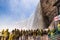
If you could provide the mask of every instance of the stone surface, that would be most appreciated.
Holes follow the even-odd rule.
[[[43,14],[42,12],[44,19],[46,28],[47,27],[48,27],[53,20],[53,19],[57,14],[57,9],[54,5],[53,7],[54,3],[58,0],[42,0],[40,1],[41,3],[42,10]]]

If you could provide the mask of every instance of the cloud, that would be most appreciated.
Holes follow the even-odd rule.
[[[16,19],[20,20],[29,18],[33,11],[35,11],[36,5],[37,5],[39,0],[11,0],[9,1],[9,5],[10,13],[12,18],[15,18],[16,21]]]
[[[27,29],[28,28],[27,25],[28,20],[21,20],[23,21],[18,21],[13,23],[7,24],[0,24],[0,30],[4,29],[6,29],[4,30],[9,29],[9,31],[11,31],[16,28],[17,29],[21,30],[19,29],[25,29],[26,28]]]
[[[0,26],[1,28],[0,29],[5,29],[5,28],[9,28],[11,31],[13,28],[19,28],[20,27],[22,28],[23,27],[23,30],[26,27],[27,21],[29,20],[27,18],[29,18],[33,12],[34,12],[39,0],[9,0],[9,1],[7,1],[7,5],[6,6],[9,10],[7,10],[9,12],[6,14],[5,12],[4,15],[2,15],[2,17],[0,17],[1,20],[0,20]],[[23,20],[23,22],[20,21]],[[17,25],[20,25],[17,27]],[[29,25],[30,23],[28,23]],[[15,23],[16,23],[16,26]],[[4,1],[4,0],[3,0]],[[5,4],[4,5],[5,5]],[[4,12],[4,11],[3,11]],[[3,14],[3,13],[2,13]],[[31,19],[30,19],[31,20]],[[17,23],[16,22],[17,22]],[[31,24],[32,24],[32,23]]]
[[[26,9],[31,9],[33,6],[35,8],[38,3],[39,0],[21,0],[21,2],[22,6]]]
[[[25,12],[27,11],[28,13],[28,10],[32,10],[33,11],[32,9],[36,8],[36,4],[37,5],[39,0],[10,0],[9,3],[10,7],[10,11],[16,13],[18,13],[23,14],[19,12]],[[24,13],[24,14],[25,14],[26,13]]]

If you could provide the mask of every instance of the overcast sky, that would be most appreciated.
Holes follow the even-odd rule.
[[[6,25],[17,22],[18,21],[24,20],[29,18],[31,15],[35,10],[39,1],[40,0],[0,0],[0,28],[1,26],[0,30],[1,29],[6,27],[2,27],[1,25],[5,26]]]

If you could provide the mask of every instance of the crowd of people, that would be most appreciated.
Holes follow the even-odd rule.
[[[49,32],[41,29],[40,31],[39,29],[33,30],[22,30],[16,29],[11,31],[13,32],[9,32],[7,28],[6,30],[2,30],[1,35],[2,35],[0,39],[1,40],[27,40],[32,39],[30,40],[35,39],[33,40],[39,39],[40,40],[40,36],[44,36],[43,35],[48,33]]]
[[[60,24],[58,24],[59,27],[55,28],[51,30],[49,28],[45,29],[41,29],[29,30],[23,30],[15,29],[10,32],[9,31],[8,29],[4,30],[4,28],[1,33],[0,40],[40,40],[42,38],[40,37],[46,35],[51,36],[57,33],[59,33],[60,35],[60,28]]]
[[[2,34],[1,38],[0,39],[3,40],[40,40],[41,38],[41,36],[50,34],[51,36],[53,34],[55,30],[51,31],[48,29],[43,29],[45,30],[40,29],[32,30],[23,30],[15,29],[11,31],[13,32],[9,32],[7,28],[6,30],[2,30],[1,34]]]

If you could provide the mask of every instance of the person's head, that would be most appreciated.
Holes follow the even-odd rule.
[[[8,29],[5,30],[8,32]]]
[[[58,22],[60,25],[60,20]]]

